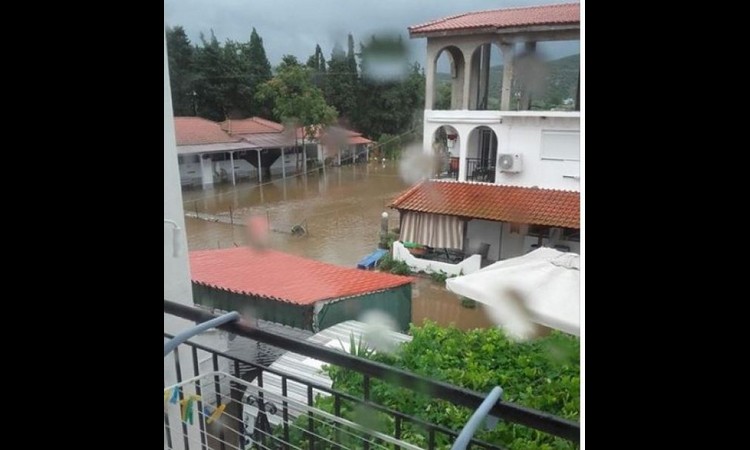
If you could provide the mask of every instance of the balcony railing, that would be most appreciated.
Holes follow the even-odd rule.
[[[263,389],[264,374],[272,374],[280,378],[282,395],[286,395],[289,382],[305,386],[307,393],[307,407],[314,407],[313,391],[326,393],[332,397],[335,418],[343,418],[342,409],[367,408],[389,416],[394,425],[392,437],[381,436],[380,440],[393,439],[400,440],[406,427],[417,427],[426,431],[426,449],[438,448],[439,442],[454,442],[461,430],[452,430],[374,403],[370,400],[370,384],[372,377],[411,390],[416,394],[426,394],[475,411],[485,399],[484,394],[442,382],[426,378],[383,364],[304,341],[251,327],[240,321],[219,326],[220,329],[263,343],[357,372],[363,375],[363,397],[359,398],[310,381],[300,377],[235,357],[208,347],[188,341],[174,349],[174,369],[178,383],[205,375],[212,379],[221,366],[232,373],[228,375],[256,384],[258,389]],[[201,440],[190,445],[186,423],[172,425],[165,412],[165,446],[173,449],[173,443],[184,444],[184,448],[235,448],[243,450],[251,437],[260,435],[283,444],[262,448],[295,448],[274,435],[267,420],[256,421],[252,431],[242,419],[243,411],[236,411],[221,422],[218,432],[205,430],[201,420]],[[511,403],[499,401],[490,409],[490,415],[506,421],[519,424],[575,442],[579,442],[580,427],[578,423],[543,412]],[[163,312],[196,322],[203,322],[217,317],[203,310],[165,300]],[[304,433],[311,449],[315,447],[316,439],[321,437],[315,432],[316,424],[310,419],[308,428]],[[283,434],[287,437],[292,419],[288,416],[288,404],[283,402]],[[468,448],[502,449],[497,445],[472,439]],[[242,405],[243,392],[234,393],[244,383],[230,382],[237,405]],[[202,369],[198,351],[209,353],[210,366]],[[189,349],[190,361],[180,361],[180,349]],[[369,441],[363,441],[364,448],[369,448]],[[165,339],[172,339],[172,335],[165,333]],[[347,448],[334,443],[337,448]],[[332,442],[318,442],[326,445]]]
[[[495,168],[494,161],[486,158],[466,158],[466,168],[467,166],[466,177],[466,181],[474,181],[494,183],[495,181]]]

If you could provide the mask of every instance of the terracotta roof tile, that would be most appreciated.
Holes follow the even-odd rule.
[[[404,285],[412,282],[412,278],[333,265],[272,250],[258,251],[243,247],[225,249],[196,251],[189,252],[192,283],[201,284],[232,292],[262,297],[274,300],[304,305],[312,304],[319,301],[360,295]]]
[[[464,13],[439,19],[426,23],[409,27],[410,36],[418,36],[435,32],[457,31],[486,28],[499,29],[512,27],[538,25],[575,24],[580,24],[580,3],[571,3],[567,4],[559,4],[491,10]]]
[[[426,180],[410,188],[395,198],[389,206],[399,210],[412,211],[490,220],[580,229],[580,197],[579,192],[547,189],[498,185],[483,183],[472,183],[436,180]]]
[[[350,145],[365,144],[369,144],[374,142],[370,140],[361,136],[355,136],[353,137],[349,137],[348,140],[348,144]]]
[[[176,145],[195,145],[219,143],[234,142],[238,142],[239,139],[233,138],[223,131],[217,123],[200,117],[175,117],[174,120],[176,141]]]
[[[252,117],[247,119],[235,120],[228,119],[220,123],[221,129],[233,135],[238,134],[274,133],[278,133],[283,131],[284,127],[282,124],[258,117]]]

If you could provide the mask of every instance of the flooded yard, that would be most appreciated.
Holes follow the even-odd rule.
[[[399,178],[397,164],[389,161],[385,167],[375,162],[365,165],[326,168],[325,172],[282,178],[278,177],[260,186],[254,181],[235,184],[221,184],[205,190],[199,188],[183,190],[184,209],[187,215],[198,215],[201,219],[186,217],[188,243],[191,250],[232,247],[248,244],[245,228],[239,225],[246,214],[266,216],[272,231],[269,236],[271,247],[277,250],[342,266],[355,267],[357,262],[377,247],[381,212],[389,212],[389,229],[399,226],[398,212],[386,206],[394,196],[409,186]],[[461,328],[488,327],[493,325],[479,304],[473,309],[463,307],[456,295],[445,290],[444,286],[428,278],[418,278],[413,287],[412,322],[418,324],[427,318],[444,325],[452,323]],[[291,231],[298,224],[308,232],[302,236],[294,236]],[[235,224],[231,224],[229,218],[230,210]]]

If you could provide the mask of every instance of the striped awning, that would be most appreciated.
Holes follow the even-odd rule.
[[[400,240],[404,242],[412,242],[435,248],[463,249],[464,227],[463,220],[455,216],[444,215],[406,211],[401,211],[401,225]]]

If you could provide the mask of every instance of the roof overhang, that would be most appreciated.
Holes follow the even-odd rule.
[[[539,25],[533,26],[503,27],[504,28],[490,27],[483,27],[436,31],[409,31],[410,38],[458,36],[464,36],[486,34],[496,35],[500,37],[501,41],[514,42],[539,41],[576,40],[580,40],[580,23],[573,23],[571,24]]]

